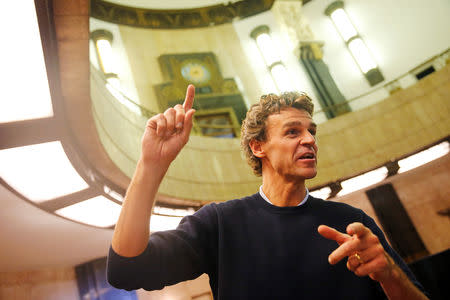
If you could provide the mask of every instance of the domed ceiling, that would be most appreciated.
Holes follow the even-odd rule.
[[[239,2],[241,0],[231,0],[227,1],[219,0],[168,0],[164,1],[156,0],[109,0],[103,2],[108,2],[124,6],[140,8],[152,9],[163,10],[186,9],[204,7],[218,5],[222,4],[225,5],[231,3]]]
[[[203,27],[222,24],[230,22],[236,18],[243,18],[254,15],[269,10],[272,6],[275,0],[264,0],[260,1],[256,0],[236,1],[208,1],[204,0],[200,1],[163,1],[165,2],[140,0],[132,1],[113,1],[91,0],[91,16],[107,22],[137,27],[150,28],[188,28]]]
[[[22,270],[60,265],[73,265],[104,254],[109,244],[111,230],[96,228],[79,224],[88,222],[72,219],[62,214],[58,217],[56,211],[93,197],[101,195],[113,204],[119,205],[121,196],[110,189],[115,187],[123,194],[122,185],[100,185],[106,182],[101,176],[84,165],[85,158],[74,158],[76,152],[72,144],[73,139],[66,136],[65,124],[75,115],[80,114],[80,103],[85,100],[89,100],[88,67],[88,54],[86,50],[88,41],[88,7],[81,7],[77,1],[54,1],[42,2],[36,1],[36,5],[40,6],[40,16],[42,43],[47,62],[47,70],[53,105],[49,104],[45,112],[19,119],[5,118],[0,123],[0,149],[3,157],[0,179],[0,199],[2,206],[0,217],[2,229],[1,237],[4,247],[0,261],[2,271]],[[17,172],[22,163],[23,169],[22,174],[31,173],[32,163],[37,163],[39,172],[44,169],[61,181],[63,172],[49,168],[49,164],[38,159],[26,160],[20,155],[15,163],[9,155],[14,151],[30,150],[31,154],[41,157],[46,150],[27,147],[34,144],[50,147],[62,155],[66,155],[76,170],[65,167],[64,172],[80,173],[81,178],[76,179],[81,183],[78,189],[74,189],[72,194],[46,195],[37,198],[36,203],[24,196],[26,191],[14,191],[7,183],[11,175],[19,174],[20,180],[25,178]],[[159,10],[196,9],[211,5],[227,6],[230,1],[144,1],[134,0],[132,1],[110,1],[105,3],[131,6],[144,9]],[[42,172],[29,177],[31,182],[27,187],[33,188],[37,186],[45,192],[49,191],[54,192],[60,191],[64,186],[60,185],[57,190],[51,187],[56,183]],[[13,50],[23,63],[25,58],[35,58],[29,53],[36,53],[43,50],[34,50],[17,42],[7,44],[17,47]],[[169,211],[164,211],[162,206],[158,214],[162,216],[171,214],[172,218],[181,212],[174,207]],[[42,14],[42,8],[52,2],[55,16]],[[13,97],[5,97],[17,102],[21,96],[20,92],[27,89],[18,88],[12,92]],[[23,88],[24,76],[30,74],[31,63],[25,63],[28,67],[26,74],[21,73],[17,81]],[[79,122],[85,139],[92,144],[94,140],[86,132],[87,127]],[[33,28],[33,33],[29,39],[20,34],[22,40],[30,41],[37,36],[37,22]],[[43,94],[35,92],[32,97],[23,96],[22,98],[32,99],[34,105]],[[50,35],[55,29],[44,22],[56,19],[56,37]],[[13,68],[7,72],[8,89],[12,84]],[[54,163],[58,157],[51,152],[45,158]],[[63,98],[70,114],[63,116]],[[51,184],[49,188],[40,183],[37,179],[47,180]],[[434,126],[434,131],[447,130],[444,126]],[[442,152],[447,155],[449,147],[447,141]],[[105,210],[98,210],[94,212],[96,219]],[[35,108],[30,105],[22,105],[21,113],[26,108]],[[49,51],[56,47],[57,42],[60,53]],[[448,118],[444,105],[441,114]],[[3,56],[14,62],[19,61],[9,56]],[[11,166],[15,173],[10,173],[6,166]],[[33,6],[32,15],[26,19],[35,19]],[[16,18],[12,19],[5,18],[11,25]],[[409,130],[409,136],[413,132],[420,132],[420,130]],[[237,5],[239,1],[231,1],[231,5]],[[59,91],[59,79],[63,90]],[[84,155],[89,156],[90,152],[84,151]],[[22,54],[21,49],[25,49],[26,54]],[[76,99],[70,104],[68,99]],[[86,182],[90,186],[86,190]],[[41,40],[36,43],[41,46]],[[430,102],[435,98],[429,97]],[[101,2],[95,0],[90,3]],[[43,167],[38,163],[45,163]],[[60,168],[62,163],[58,160]]]

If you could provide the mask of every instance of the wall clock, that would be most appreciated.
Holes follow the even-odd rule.
[[[199,52],[195,53],[165,54],[158,57],[158,59],[163,77],[163,83],[155,85],[154,88],[160,111],[164,111],[169,107],[183,103],[186,86],[191,83],[195,85],[196,91],[196,98],[194,103],[194,107],[197,111],[197,124],[200,129],[199,134],[210,136],[226,136],[230,137],[239,135],[239,127],[247,111],[247,107],[234,79],[232,78],[223,78],[215,54],[211,52]],[[224,124],[220,122],[229,122]],[[231,120],[235,120],[230,124]]]
[[[199,85],[207,83],[211,78],[211,73],[207,65],[204,63],[200,61],[185,61],[181,66],[181,74],[184,79],[195,84],[199,84]]]

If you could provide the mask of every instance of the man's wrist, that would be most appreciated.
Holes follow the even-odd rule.
[[[407,277],[400,268],[387,253],[386,257],[388,261],[388,268],[386,271],[386,275],[378,282],[382,285],[396,284],[400,281],[407,279]]]
[[[401,268],[395,264],[393,268],[390,271],[390,275],[381,281],[379,281],[380,284],[388,298],[389,299],[419,299],[423,300],[428,299],[426,295],[415,286]]]
[[[145,161],[144,159],[140,158],[137,163],[136,169],[136,173],[141,177],[148,177],[156,179],[160,181],[165,175],[170,165],[170,163],[165,163],[160,161],[158,162],[153,162]]]

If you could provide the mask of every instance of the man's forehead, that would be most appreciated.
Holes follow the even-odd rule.
[[[311,117],[308,117],[309,120],[305,122],[306,121],[296,120],[290,121],[286,120],[286,122],[282,124],[282,128],[283,127],[300,126],[317,127],[317,124],[313,122]]]
[[[271,114],[268,118],[268,126],[280,126],[285,127],[298,125],[302,126],[313,127],[317,127],[317,124],[313,120],[310,114],[306,110],[289,107],[290,108],[282,109],[279,113]]]

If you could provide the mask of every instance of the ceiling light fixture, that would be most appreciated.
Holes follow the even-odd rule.
[[[448,141],[445,141],[441,143],[422,151],[405,158],[398,161],[399,169],[397,173],[402,173],[423,165],[434,160],[443,156],[449,153],[450,149],[450,145]]]
[[[387,177],[388,171],[387,167],[383,167],[370,171],[358,176],[349,179],[341,182],[342,190],[336,196],[342,196],[361,189],[365,188],[369,186],[377,183],[383,180]]]
[[[271,37],[269,27],[266,25],[262,25],[257,27],[251,32],[250,36],[254,39],[258,49],[272,77],[279,92],[293,91],[293,85],[290,78],[291,78],[286,68],[282,62],[278,52],[276,46]]]
[[[177,209],[159,206],[155,206],[153,210],[153,211],[155,214],[171,216],[176,216],[183,217],[188,215],[192,215],[195,211],[193,208],[183,209]]]
[[[368,48],[360,36],[358,32],[348,16],[344,8],[344,1],[335,1],[328,6],[325,10],[325,14],[330,17],[334,25],[347,46],[354,59],[371,86],[373,86],[383,81],[384,77],[379,69]]]
[[[121,210],[121,206],[109,200],[103,196],[99,196],[71,205],[55,211],[55,213],[59,215],[78,222],[100,227],[106,228],[114,225],[117,221]]]
[[[27,5],[21,1],[11,1],[8,5],[7,11],[20,11],[21,16],[20,21],[20,26],[14,26],[14,30],[2,30],[2,47],[0,51],[0,65],[2,69],[0,73],[0,82],[2,82],[2,99],[0,102],[0,123],[10,122],[49,117],[53,117],[53,109],[50,94],[48,81],[36,13],[34,1],[27,1]],[[4,13],[0,19],[0,26],[3,28],[10,28],[12,24],[19,25],[17,15],[12,13]]]
[[[313,196],[314,197],[322,199],[328,199],[331,193],[331,188],[327,186],[320,189],[309,192],[309,194]]]
[[[64,150],[60,141],[55,141],[44,143],[6,149],[0,151],[0,176],[12,187],[24,196],[36,203],[59,197],[83,190],[88,188],[89,186],[73,167]]]
[[[91,38],[94,42],[97,55],[98,62],[100,67],[104,74],[108,82],[116,87],[121,86],[118,78],[117,73],[116,59],[115,59],[112,47],[113,35],[111,32],[103,29],[92,31]]]
[[[152,214],[150,221],[150,231],[152,232],[170,230],[176,229],[176,228],[179,224],[182,218],[183,217],[178,217],[164,216]]]
[[[103,186],[103,189],[105,193],[114,199],[118,201],[123,202],[123,198],[125,198],[120,194],[113,190],[109,187],[107,186]]]

